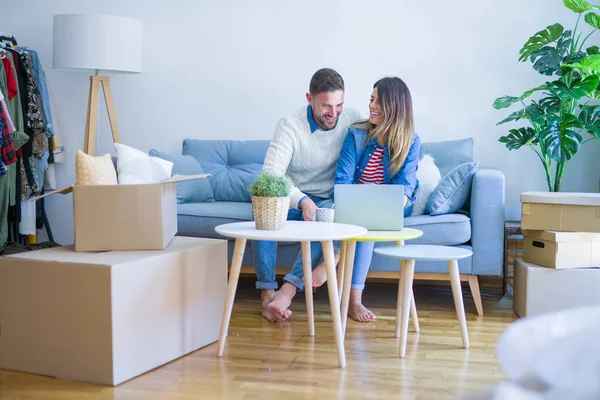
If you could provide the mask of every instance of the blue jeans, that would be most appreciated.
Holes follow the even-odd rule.
[[[257,277],[256,286],[257,289],[277,289],[278,285],[275,278],[277,246],[277,242],[273,241],[252,241],[255,268]],[[291,283],[301,290],[304,290],[302,255],[300,251],[291,270],[291,272],[284,277],[284,281]],[[317,266],[322,254],[322,246],[320,242],[311,242],[311,264],[313,269]],[[309,195],[309,198],[320,208],[332,208],[333,204],[333,200]],[[302,210],[290,209],[288,213],[288,220],[299,221],[303,220]]]

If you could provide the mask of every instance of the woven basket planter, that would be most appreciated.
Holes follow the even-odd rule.
[[[288,213],[290,197],[264,197],[252,196],[252,204],[254,217],[256,224],[256,229],[263,230],[278,230],[284,228]]]

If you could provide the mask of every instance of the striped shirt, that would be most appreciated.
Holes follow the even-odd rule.
[[[383,148],[378,146],[373,153],[366,166],[359,180],[359,184],[384,184],[383,153]]]

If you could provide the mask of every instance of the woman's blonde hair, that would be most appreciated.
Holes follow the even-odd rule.
[[[414,134],[414,120],[411,94],[407,86],[400,78],[394,77],[386,77],[377,81],[373,87],[377,89],[378,99],[378,103],[382,113],[383,121],[381,125],[375,126],[367,120],[361,123],[368,128],[367,142],[376,137],[378,143],[383,144],[388,143],[389,161],[389,172],[390,176],[395,176],[403,165],[411,146]]]

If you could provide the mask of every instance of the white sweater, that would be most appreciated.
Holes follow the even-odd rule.
[[[263,167],[263,172],[270,172],[281,176],[286,175],[290,177],[294,183],[290,196],[290,207],[297,209],[299,200],[307,193],[319,197],[328,198],[332,190],[336,166],[349,125],[361,119],[360,113],[356,109],[345,108],[339,118],[337,125],[334,129],[326,131],[320,129],[311,134],[307,113],[308,104],[286,118],[281,118],[276,125],[274,136],[267,151]]]

